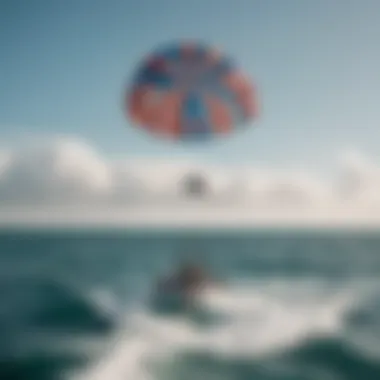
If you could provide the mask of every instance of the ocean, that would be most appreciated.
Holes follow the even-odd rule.
[[[0,232],[0,380],[43,380],[53,379],[76,380],[202,380],[380,380],[380,234],[375,232],[237,231],[182,232],[176,231],[6,231]],[[198,318],[185,314],[163,315],[150,307],[149,298],[155,279],[189,254],[202,263],[221,280],[221,285],[205,295],[202,304],[210,318]]]

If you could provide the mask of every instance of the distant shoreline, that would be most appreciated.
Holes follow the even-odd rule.
[[[341,209],[297,210],[288,209],[264,211],[260,210],[232,209],[189,208],[185,209],[146,208],[142,210],[104,209],[95,211],[88,208],[32,209],[20,209],[16,210],[9,210],[0,212],[0,231],[55,232],[59,231],[86,232],[99,231],[160,234],[169,232],[173,233],[210,234],[217,233],[240,234],[257,232],[262,233],[290,233],[294,232],[329,233],[362,232],[380,233],[380,214],[378,210],[363,212],[353,209]]]
[[[258,235],[302,235],[304,236],[309,235],[313,237],[319,236],[336,235],[348,235],[353,237],[357,235],[375,235],[380,237],[380,226],[362,226],[358,225],[344,226],[274,226],[210,226],[206,227],[186,226],[125,226],[95,225],[91,226],[85,225],[10,225],[0,224],[0,237],[8,234],[43,235],[47,234],[52,235],[97,235],[104,236],[121,235],[137,237],[141,234],[141,237],[152,236],[179,235],[188,236],[217,236],[221,238],[226,237]]]

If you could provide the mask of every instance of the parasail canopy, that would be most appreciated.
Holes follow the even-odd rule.
[[[236,130],[240,129],[257,116],[258,110],[254,88],[250,82],[238,68],[232,60],[215,49],[200,43],[185,42],[169,45],[155,51],[146,58],[138,68],[128,92],[126,102],[128,114],[135,124],[158,136],[179,140],[206,140],[218,135],[227,134]]]

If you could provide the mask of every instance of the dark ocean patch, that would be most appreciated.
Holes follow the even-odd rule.
[[[66,371],[70,368],[71,371],[84,365],[87,358],[76,355],[62,356],[64,355],[42,354],[38,354],[25,357],[19,357],[15,356],[11,357],[3,357],[0,361],[0,379],[5,380],[29,380],[33,379],[40,380],[61,380],[65,378]]]
[[[64,330],[68,332],[77,332],[86,333],[90,332],[99,333],[105,333],[111,331],[115,324],[115,317],[105,311],[92,299],[87,295],[60,282],[42,277],[38,278],[22,278],[13,283],[3,284],[3,289],[7,294],[7,299],[12,302],[12,311],[23,324],[25,329],[31,329],[42,328],[45,330],[57,329]],[[3,315],[11,310],[4,308]],[[13,325],[15,320],[7,319]]]

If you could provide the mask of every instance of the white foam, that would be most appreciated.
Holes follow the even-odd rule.
[[[350,306],[352,294],[346,291],[328,292],[319,283],[288,282],[243,284],[207,291],[202,300],[205,306],[227,317],[226,321],[212,326],[202,327],[183,318],[160,318],[147,311],[137,312],[128,318],[126,330],[118,335],[116,343],[103,359],[75,378],[75,380],[119,380],[123,379],[146,380],[155,380],[154,371],[149,367],[154,362],[164,361],[176,353],[186,350],[198,352],[210,352],[220,356],[235,357],[256,357],[273,353],[300,344],[307,339],[324,335],[338,334],[342,326],[345,313]]]

